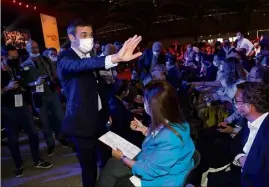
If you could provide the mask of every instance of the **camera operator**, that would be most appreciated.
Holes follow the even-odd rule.
[[[48,156],[53,156],[55,147],[55,142],[53,136],[53,129],[55,132],[56,137],[63,147],[67,147],[67,142],[61,132],[61,124],[64,116],[64,112],[57,92],[55,88],[56,84],[56,78],[57,78],[55,66],[53,62],[48,58],[40,55],[38,45],[35,41],[31,40],[26,44],[26,49],[29,54],[29,58],[22,64],[23,70],[23,76],[27,84],[31,89],[32,94],[33,98],[33,103],[34,107],[38,113],[42,123],[41,127],[48,147]],[[55,118],[55,122],[51,124],[49,118],[50,114]]]
[[[19,129],[19,125],[23,125],[24,130],[28,134],[30,146],[31,151],[33,160],[33,167],[38,168],[49,168],[53,165],[40,159],[39,150],[39,140],[38,135],[34,121],[33,117],[24,99],[25,93],[21,87],[23,86],[23,81],[20,76],[20,61],[19,57],[18,52],[15,48],[11,47],[2,51],[1,62],[1,97],[2,101],[1,103],[3,124],[4,124],[7,130],[8,136],[8,140],[10,151],[16,165],[16,169],[15,173],[16,177],[21,177],[23,174],[23,165],[19,147],[18,135]]]

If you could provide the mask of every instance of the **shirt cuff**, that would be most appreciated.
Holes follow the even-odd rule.
[[[110,56],[106,56],[105,61],[105,69],[109,69],[117,66],[119,64],[117,63],[112,63],[111,60],[112,55],[108,55]]]
[[[241,166],[240,162],[239,161],[240,158],[244,156],[245,156],[247,155],[243,153],[239,153],[241,154],[238,154],[235,158],[233,162],[233,164],[237,166]]]

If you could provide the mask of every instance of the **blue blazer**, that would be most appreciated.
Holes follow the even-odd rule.
[[[63,121],[62,127],[62,131],[66,134],[71,136],[86,137],[94,137],[98,138],[96,132],[98,132],[100,127],[97,128],[98,110],[98,93],[100,97],[102,104],[102,109],[106,115],[103,115],[102,118],[106,118],[108,122],[108,111],[109,113],[105,82],[99,75],[97,70],[105,68],[105,57],[94,57],[81,59],[72,49],[70,49],[59,54],[58,58],[57,73],[67,99],[65,117]],[[97,76],[93,73],[95,72]]]
[[[190,129],[188,123],[180,124],[186,128],[182,129],[175,125],[171,126],[182,136],[182,140],[177,136],[170,130],[166,128],[161,129],[155,136],[151,134],[147,136],[143,143],[142,148],[142,152],[138,155],[137,160],[133,166],[132,170],[133,174],[141,178],[142,183],[142,187],[155,186],[153,187],[162,186],[169,187],[182,186],[187,173],[193,168],[194,164],[192,157],[195,151],[195,147],[193,142],[190,136]]]
[[[243,168],[241,176],[241,183],[243,187],[268,187],[269,185],[269,148],[268,144],[269,142],[269,115],[268,115],[263,122],[256,136],[248,155]],[[242,153],[243,148],[247,141],[249,134],[249,130],[247,126],[244,126],[242,130],[241,149],[238,153]]]

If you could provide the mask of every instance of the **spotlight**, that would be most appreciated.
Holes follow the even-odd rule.
[[[36,6],[34,6],[34,10],[36,10]]]
[[[13,0],[13,3],[16,3],[16,0]]]
[[[26,5],[26,8],[30,7],[28,6],[30,5]]]
[[[20,7],[22,4],[20,1],[19,3]]]

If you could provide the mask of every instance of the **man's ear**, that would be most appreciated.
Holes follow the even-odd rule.
[[[75,40],[75,38],[72,34],[68,34],[68,37],[71,42]]]

